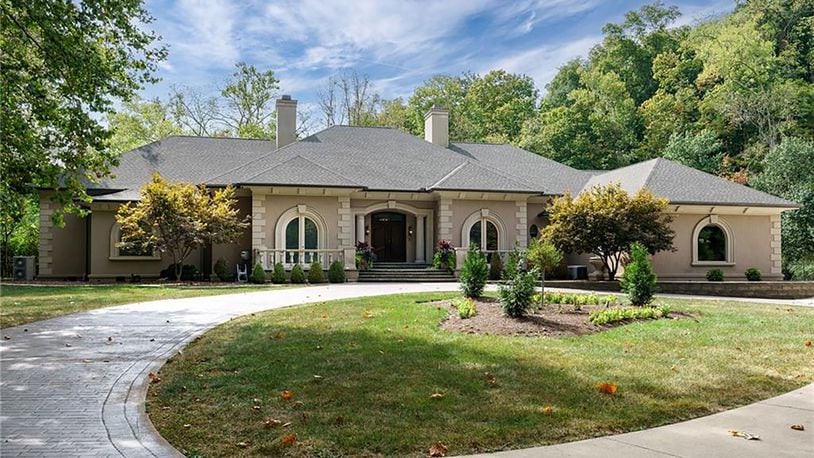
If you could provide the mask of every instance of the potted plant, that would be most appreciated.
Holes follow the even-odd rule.
[[[371,268],[373,263],[376,259],[373,247],[368,243],[364,241],[359,241],[356,245],[356,259],[357,269],[361,271],[367,270]]]
[[[455,268],[455,250],[450,240],[440,240],[438,243],[438,249],[435,254],[433,261],[433,267],[438,269],[450,271]]]

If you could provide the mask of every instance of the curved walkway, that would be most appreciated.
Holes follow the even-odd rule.
[[[0,456],[93,456],[164,457],[180,455],[155,432],[144,411],[148,372],[158,370],[163,362],[196,336],[210,328],[233,317],[253,312],[299,304],[386,294],[457,290],[456,283],[429,284],[350,284],[273,290],[230,295],[158,301],[126,305],[69,315],[3,330],[11,338],[0,343],[0,400]],[[555,446],[501,453],[506,456],[653,456],[662,453],[675,456],[726,455],[814,455],[814,389],[813,385],[800,391],[739,409],[687,422],[646,431]],[[739,429],[765,437],[761,442],[733,438],[725,432],[729,429]],[[805,432],[789,431],[790,422],[806,424]]]

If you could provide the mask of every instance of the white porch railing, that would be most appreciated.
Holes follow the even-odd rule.
[[[295,265],[299,263],[304,270],[308,270],[313,262],[318,262],[322,265],[323,269],[328,269],[331,263],[338,260],[343,263],[346,270],[350,269],[348,256],[350,253],[350,268],[354,268],[355,262],[355,252],[353,248],[349,249],[277,249],[255,250],[255,262],[261,264],[265,270],[272,270],[275,264],[282,263],[286,269],[290,269]]]

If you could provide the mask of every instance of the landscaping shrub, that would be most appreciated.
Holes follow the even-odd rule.
[[[250,278],[250,282],[257,284],[262,284],[266,282],[266,274],[261,264],[257,263],[253,268]]]
[[[723,272],[719,269],[715,268],[717,269],[713,269],[709,270],[706,274],[706,277],[708,281],[722,281],[724,280],[724,276]]]
[[[296,284],[301,284],[305,283],[306,278],[304,272],[302,268],[299,264],[295,264],[291,271],[290,277],[291,283]]]
[[[501,256],[497,253],[493,253],[491,257],[490,263],[489,278],[491,280],[501,280],[503,273],[503,268],[504,268]]]
[[[762,277],[761,271],[757,268],[751,267],[752,268],[748,268],[745,272],[745,276],[748,281],[761,281]]]
[[[630,320],[649,319],[653,319],[664,318],[668,316],[670,312],[669,306],[658,306],[656,307],[639,307],[635,308],[629,307],[616,307],[604,309],[598,311],[592,312],[589,316],[590,321],[597,325],[601,325]]]
[[[631,261],[625,268],[624,274],[620,284],[622,290],[627,293],[630,303],[635,306],[645,306],[652,302],[656,289],[657,276],[653,273],[651,262],[648,258],[648,253],[646,249],[642,244],[636,242],[631,245],[630,251]]]
[[[516,247],[510,252],[509,251],[507,262],[504,269],[503,276],[504,279],[511,279],[517,274],[518,270],[518,266],[521,261],[522,257],[520,253]]]
[[[180,281],[193,281],[198,279],[199,275],[197,267],[193,265],[189,264],[184,264],[181,269],[181,276]],[[170,281],[176,281],[177,279],[174,266],[172,263],[168,267],[160,272],[160,278],[166,279]]]
[[[562,263],[564,256],[562,252],[548,239],[541,237],[537,239],[533,239],[527,250],[528,261],[538,269],[541,275],[541,291],[545,293],[545,283],[546,273]],[[540,295],[541,300],[545,298],[544,294]],[[545,305],[542,301],[540,305]]]
[[[545,293],[545,303],[557,305],[572,305],[579,307],[586,305],[598,305],[608,307],[613,306],[618,304],[618,300],[616,296],[610,295],[600,297],[593,293],[589,294],[566,293],[556,292]],[[540,302],[539,293],[535,293],[533,300],[536,304]]]
[[[310,266],[307,277],[309,283],[314,284],[320,283],[324,282],[324,275],[322,267],[320,262],[313,262]]]
[[[462,319],[466,319],[475,316],[477,313],[476,307],[474,301],[470,298],[457,298],[452,301],[453,307],[457,309],[459,317]]]
[[[214,272],[220,281],[228,281],[232,280],[232,275],[228,267],[227,262],[224,257],[220,257],[216,262],[213,268]]]
[[[803,281],[810,281],[814,280],[814,258],[804,258],[789,264],[788,269],[792,280]]]
[[[343,263],[337,260],[331,263],[329,268],[328,277],[330,283],[344,283],[346,280],[346,276],[344,268]]]
[[[469,248],[460,273],[460,287],[464,295],[469,298],[473,298],[480,297],[485,287],[489,272],[489,267],[483,254],[477,245],[472,244]]]
[[[276,284],[282,284],[286,283],[287,279],[286,278],[286,274],[284,266],[282,263],[279,262],[274,265],[273,271],[271,277],[271,281]]]
[[[505,314],[511,317],[521,317],[525,315],[531,303],[535,291],[534,291],[539,273],[535,268],[529,271],[519,270],[515,276],[499,287],[499,295],[501,305]]]

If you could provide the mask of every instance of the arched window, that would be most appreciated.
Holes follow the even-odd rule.
[[[693,232],[692,246],[693,260],[693,265],[734,265],[733,252],[733,234],[728,224],[722,219],[716,215],[711,215],[698,222]]]
[[[727,258],[727,244],[726,235],[722,228],[716,225],[707,225],[700,231],[697,239],[698,249],[698,261],[711,261],[726,262]]]
[[[284,264],[292,264],[301,263],[308,264],[318,259],[318,254],[312,250],[326,249],[326,242],[327,226],[321,216],[313,209],[304,205],[297,205],[284,212],[279,218],[275,227],[276,241],[277,256],[280,256]],[[307,251],[302,254],[302,250]]]
[[[110,249],[109,260],[157,260],[161,258],[152,248],[139,245],[123,245],[121,239],[121,229],[119,223],[117,222],[112,225],[110,233]]]
[[[482,218],[481,220],[474,223],[470,229],[469,236],[469,244],[476,244],[486,251],[498,250],[498,233],[497,226],[491,221]]]
[[[482,209],[469,216],[464,222],[461,228],[461,244],[465,247],[473,244],[479,246],[482,250],[489,251],[499,251],[505,249],[504,240],[506,232],[505,226],[497,215],[492,214],[488,209]]]
[[[286,227],[285,234],[285,248],[288,250],[297,250],[299,249],[312,250],[319,248],[318,244],[319,232],[316,224],[311,218],[301,215],[289,222]],[[299,253],[294,255],[294,263],[299,263]]]

